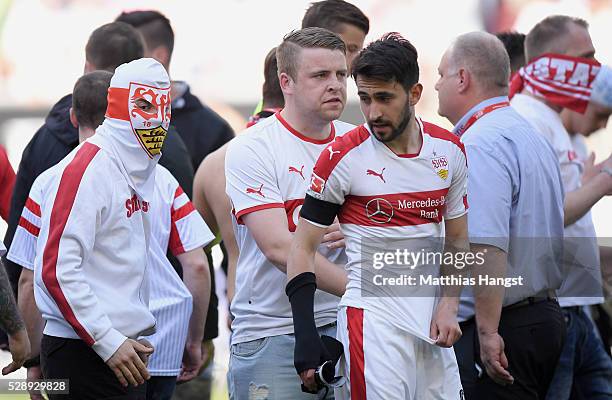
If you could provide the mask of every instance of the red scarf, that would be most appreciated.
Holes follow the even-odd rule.
[[[592,84],[600,68],[600,63],[593,59],[573,57],[557,54],[544,54],[519,70],[510,83],[510,98],[524,89],[533,94],[544,99],[548,102],[561,107],[570,109],[583,114],[589,102],[592,90]]]

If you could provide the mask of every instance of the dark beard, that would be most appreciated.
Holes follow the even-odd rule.
[[[383,143],[387,143],[394,140],[401,135],[406,128],[411,119],[413,115],[410,105],[407,103],[401,118],[400,123],[397,127],[393,127],[391,134],[388,138],[381,138],[374,134],[373,135],[376,139]],[[368,122],[371,132],[375,132],[374,131],[372,124],[380,121],[371,121],[373,122]]]

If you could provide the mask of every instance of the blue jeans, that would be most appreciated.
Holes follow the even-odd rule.
[[[295,338],[293,334],[267,337],[232,345],[228,373],[228,384],[230,396],[230,400],[249,400],[253,399],[262,400],[312,400],[318,397],[314,394],[308,394],[301,391],[301,382],[293,364]],[[327,335],[336,338],[336,324],[331,324],[318,329],[320,335]],[[333,390],[330,390],[326,399],[333,399]]]
[[[171,400],[174,390],[176,386],[176,376],[152,376],[147,383],[147,400]]]
[[[582,399],[595,400],[612,399],[612,360],[606,352],[600,339],[595,332],[593,323],[581,307],[568,307],[562,309],[567,322],[567,337],[552,381],[547,394],[546,400],[565,400],[569,399],[576,400]]]

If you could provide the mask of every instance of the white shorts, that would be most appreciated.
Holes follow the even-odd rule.
[[[371,311],[349,307],[340,307],[338,315],[337,337],[344,345],[344,354],[339,363],[338,374],[347,377],[347,383],[335,391],[335,400],[414,400],[431,400],[435,399],[452,400],[464,400],[457,362],[452,348],[444,348],[433,345],[391,324]]]

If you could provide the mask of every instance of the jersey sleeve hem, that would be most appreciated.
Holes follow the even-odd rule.
[[[458,218],[463,216],[467,214],[468,213],[468,209],[466,209],[461,212],[452,214],[444,217],[446,218],[444,219],[450,220]]]
[[[199,239],[201,240],[194,241],[191,243],[184,244],[178,248],[172,248],[170,249],[173,255],[176,256],[183,254],[190,251],[195,250],[199,248],[203,248],[213,241],[216,238],[213,236],[209,237]]]
[[[495,247],[507,253],[508,253],[508,238],[504,238],[500,237],[496,238],[492,237],[474,237],[473,238],[471,234],[469,239],[471,244],[486,245]]]
[[[29,269],[27,270],[32,270],[34,269],[34,265],[30,261],[26,261],[26,260],[13,254],[9,251],[6,255],[6,258],[11,261],[19,265],[24,268]]]
[[[248,214],[266,209],[277,208],[284,208],[284,204],[282,203],[269,203],[267,204],[262,204],[246,208],[236,213],[235,216],[238,223],[243,223],[242,218],[243,216]]]

